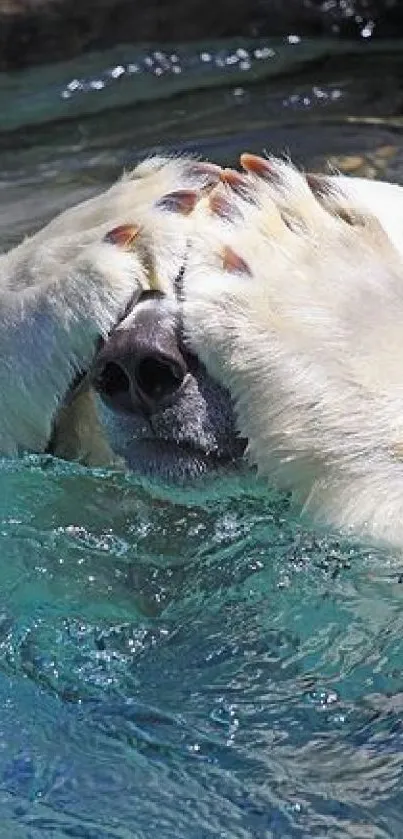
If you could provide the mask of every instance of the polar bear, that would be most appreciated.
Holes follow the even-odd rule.
[[[235,420],[229,393],[210,378],[205,370],[179,341],[179,305],[176,299],[176,284],[185,263],[191,229],[191,213],[197,198],[219,181],[220,167],[194,160],[154,158],[144,162],[105,193],[63,213],[42,230],[0,258],[0,297],[2,330],[0,336],[0,452],[13,455],[23,451],[50,452],[58,456],[92,465],[127,466],[139,472],[180,479],[196,475],[219,463],[238,460],[243,448],[235,429]],[[121,379],[127,387],[126,406],[119,404]]]
[[[342,178],[305,177],[288,163],[242,155],[243,173],[189,160],[149,159],[105,194],[62,214],[43,230],[0,259],[3,328],[0,340],[1,450],[12,454],[28,448],[90,463],[125,464],[134,469],[151,466],[158,475],[196,475],[215,461],[237,460],[245,455],[272,484],[292,490],[300,505],[315,518],[340,529],[401,547],[403,543],[403,407],[400,366],[403,279],[401,226],[403,191],[399,186]]]
[[[311,518],[365,539],[403,547],[403,236],[403,190],[397,186],[338,178],[306,177],[287,163],[244,154],[241,159],[245,174],[230,171],[222,175],[222,185],[209,196],[210,218],[205,211],[194,221],[193,244],[184,278],[184,325],[189,342],[215,379],[227,385],[234,399],[240,432],[248,441],[247,456],[261,474],[281,488],[290,490]]]

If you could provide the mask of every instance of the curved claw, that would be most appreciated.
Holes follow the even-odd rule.
[[[252,276],[252,272],[249,266],[242,257],[237,254],[230,246],[225,246],[222,251],[223,268],[227,271],[234,272],[248,276]]]
[[[246,171],[251,173],[266,180],[274,180],[278,177],[275,169],[268,160],[259,156],[248,153],[243,153],[240,157],[240,161],[241,165]]]
[[[249,189],[250,184],[249,183],[246,176],[236,170],[229,168],[227,168],[222,170],[220,177],[220,179],[223,183],[227,185],[236,192],[243,196],[246,194]]]
[[[124,224],[116,227],[111,230],[105,235],[104,240],[106,242],[127,250],[131,249],[134,241],[140,232],[140,227],[132,224]]]
[[[189,215],[193,210],[200,197],[198,191],[184,189],[168,193],[163,196],[156,202],[155,207],[159,209],[184,215]]]
[[[219,182],[222,169],[219,165],[213,163],[201,161],[191,161],[186,168],[186,175],[193,177],[202,179],[205,186],[212,186]]]
[[[241,212],[234,202],[221,192],[216,190],[209,196],[209,206],[210,210],[213,214],[229,221],[234,221],[242,219],[243,217]]]
[[[325,196],[330,191],[329,186],[328,180],[325,176],[317,174],[311,173],[306,173],[305,176],[306,181],[314,196],[320,198]]]

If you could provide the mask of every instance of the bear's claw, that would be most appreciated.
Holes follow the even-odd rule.
[[[208,162],[198,161],[192,161],[185,167],[185,175],[199,179],[203,179],[206,186],[213,185],[219,182],[222,169],[219,165]]]
[[[243,216],[241,211],[234,201],[217,188],[209,195],[209,207],[212,214],[229,221],[242,220]]]
[[[185,215],[189,215],[194,209],[200,197],[200,193],[195,190],[182,189],[168,193],[159,198],[155,204],[155,208]]]
[[[259,156],[248,153],[243,153],[240,157],[240,162],[243,169],[247,172],[267,180],[272,180],[276,181],[278,178],[278,174],[275,167],[270,162],[270,161]]]
[[[228,245],[226,245],[222,250],[222,262],[224,271],[234,272],[252,277],[252,272],[247,262]]]
[[[235,193],[240,195],[243,199],[249,197],[250,189],[250,183],[247,176],[231,168],[222,170],[220,181],[232,189]]]
[[[111,230],[105,235],[104,240],[106,242],[122,248],[126,250],[131,250],[134,242],[140,231],[140,227],[132,224],[124,224],[116,227]]]

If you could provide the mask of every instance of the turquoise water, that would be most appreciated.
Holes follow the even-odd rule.
[[[400,835],[403,735],[401,723],[402,597],[399,569],[384,557],[363,553],[337,541],[304,531],[291,515],[286,498],[266,498],[251,479],[232,480],[174,496],[161,488],[140,486],[124,476],[94,473],[38,459],[4,464],[0,473],[2,501],[0,615],[0,800],[4,836],[161,837],[383,837]]]
[[[329,839],[387,839],[403,835],[402,629],[403,567],[395,558],[343,542],[335,536],[313,531],[296,518],[286,498],[267,493],[250,475],[226,476],[196,488],[178,490],[136,483],[133,477],[85,469],[44,458],[0,462],[0,838],[79,837],[87,839]],[[83,101],[78,112],[51,122],[55,81],[52,71],[43,71],[36,90],[44,107],[40,119],[29,119],[15,104],[14,127],[4,126],[1,136],[0,231],[4,247],[39,225],[59,208],[99,190],[149,149],[182,147],[230,161],[242,148],[288,150],[309,165],[320,165],[328,155],[362,156],[368,166],[383,166],[381,173],[401,180],[399,58],[385,48],[373,73],[373,55],[361,53],[330,65],[307,48],[297,68],[286,43],[282,74],[264,79],[245,67],[242,85],[218,70],[208,91],[200,84],[191,51],[185,52],[183,89],[139,100],[139,82],[123,102],[110,101],[108,90],[98,89],[106,104],[95,113]],[[9,95],[11,83],[23,89],[23,77],[0,79],[0,97]],[[109,55],[104,67],[116,66]]]

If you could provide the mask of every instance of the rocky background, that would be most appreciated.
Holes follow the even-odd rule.
[[[71,58],[80,53],[112,46],[116,43],[157,41],[161,43],[218,38],[237,35],[252,36],[275,36],[290,34],[318,36],[325,35],[360,38],[398,37],[403,35],[403,0],[0,0],[0,70],[16,69],[35,64]]]

